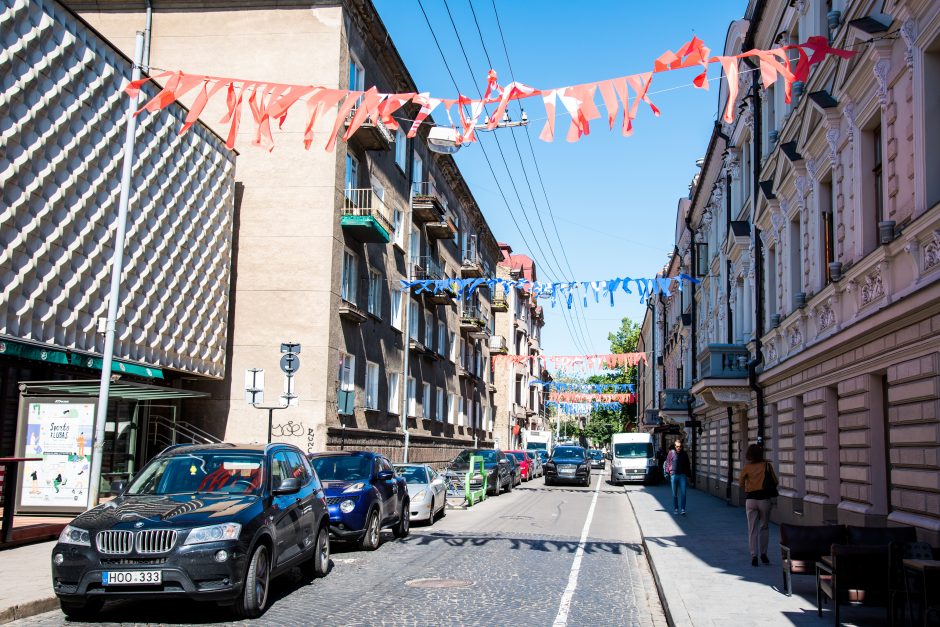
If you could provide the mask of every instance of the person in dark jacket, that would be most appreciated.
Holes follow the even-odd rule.
[[[771,465],[765,461],[763,447],[759,444],[751,444],[746,451],[746,463],[740,472],[739,485],[745,493],[745,507],[748,529],[749,546],[752,566],[758,566],[758,553],[763,564],[770,564],[767,554],[769,538],[769,517],[773,495],[765,486],[770,485],[776,486],[778,481]],[[765,477],[770,480],[765,482]]]
[[[673,498],[674,514],[686,515],[687,478],[691,476],[691,463],[688,454],[684,449],[682,439],[677,439],[674,443],[674,448],[668,454],[664,466],[665,473],[670,480]]]

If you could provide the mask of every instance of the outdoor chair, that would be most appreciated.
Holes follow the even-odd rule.
[[[816,575],[815,565],[824,555],[829,555],[833,544],[842,544],[846,543],[845,526],[839,525],[804,526],[786,524],[780,524],[781,563],[783,574],[783,589],[788,596],[792,596],[792,578],[793,574]]]
[[[892,617],[890,599],[891,582],[890,553],[889,546],[852,545],[834,544],[831,549],[831,568],[821,562],[817,564],[817,614],[822,617],[822,605],[830,599],[833,601],[834,624],[840,625],[840,609],[842,605],[857,604],[883,606],[887,608],[887,616],[889,623]]]

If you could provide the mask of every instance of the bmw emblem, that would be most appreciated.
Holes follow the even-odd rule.
[[[144,525],[144,523],[140,521],[139,521],[134,524],[134,527],[138,529],[143,527]]]

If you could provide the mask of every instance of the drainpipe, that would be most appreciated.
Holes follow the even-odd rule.
[[[142,61],[143,66],[142,70],[148,73],[150,72],[150,56],[152,33],[152,4],[151,0],[145,0],[146,9],[145,10],[144,48],[143,52]]]
[[[695,299],[696,293],[696,284],[691,282],[690,303],[690,318],[691,322],[690,331],[690,381],[695,382],[697,374],[697,335],[696,328],[697,324]],[[697,268],[697,254],[694,236],[691,226],[691,215],[686,215],[685,223],[691,237],[690,256],[690,269],[694,275]],[[695,486],[697,460],[697,438],[698,428],[692,428],[692,482]],[[689,421],[694,421],[693,408],[693,399],[690,392],[687,396],[687,412]]]
[[[733,466],[733,460],[732,462],[733,452],[733,409],[729,407],[725,410],[727,411],[728,429],[728,448],[727,452],[728,456],[727,473],[726,496],[727,504],[732,505]]]
[[[762,150],[761,140],[762,124],[758,72],[753,72],[752,100],[753,116],[753,129],[752,190],[752,216],[754,247],[755,333],[755,357],[747,364],[749,386],[756,396],[757,412],[757,443],[763,445],[766,419],[764,391],[757,381],[757,369],[764,361],[762,350],[762,337],[764,330],[764,290],[763,247],[756,221],[757,192],[760,180],[760,157]],[[747,64],[756,70],[756,65],[745,59]]]

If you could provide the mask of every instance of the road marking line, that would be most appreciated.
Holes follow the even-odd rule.
[[[598,476],[597,484],[582,532],[569,575],[567,586],[562,596],[558,612],[552,627],[566,627],[568,620],[568,615],[573,595],[576,589],[585,546],[596,505],[597,499],[602,482],[601,476]]]

